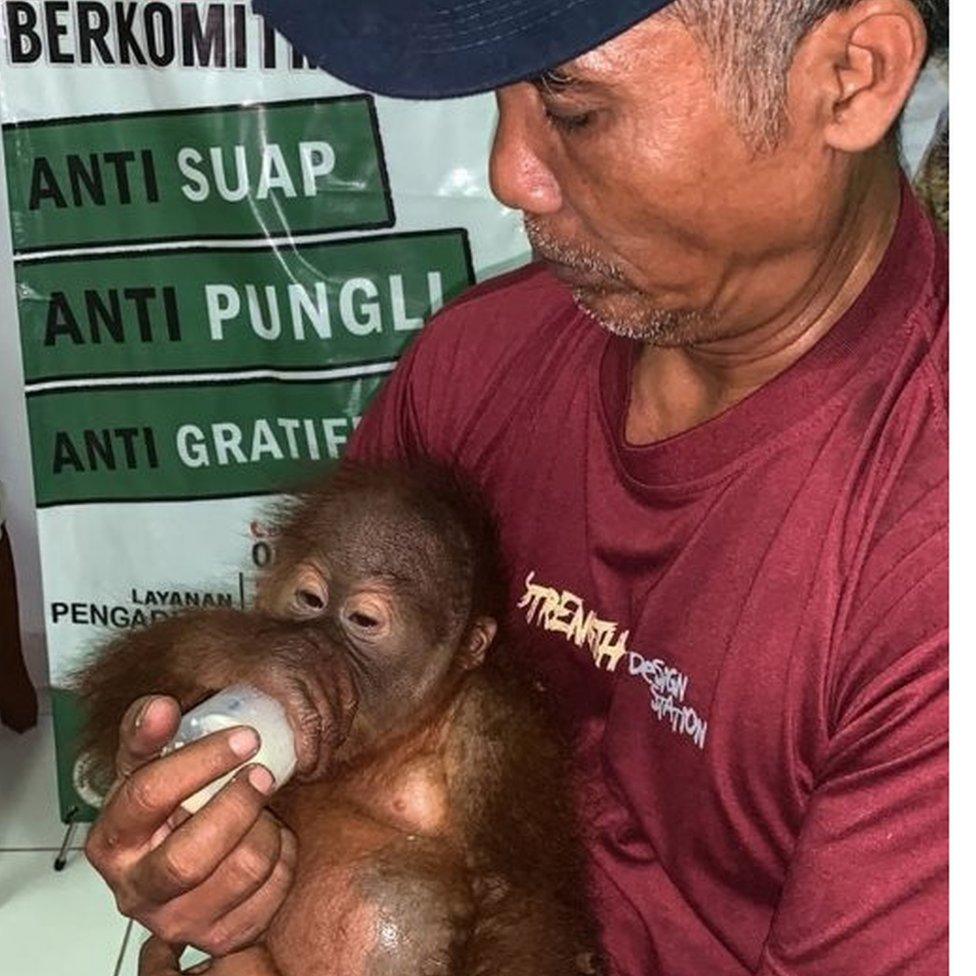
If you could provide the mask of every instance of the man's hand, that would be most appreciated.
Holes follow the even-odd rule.
[[[270,775],[261,767],[245,768],[189,820],[179,808],[181,801],[257,752],[258,743],[253,731],[239,728],[213,734],[160,760],[159,752],[176,731],[180,715],[175,699],[150,696],[134,702],[122,720],[116,768],[118,777],[101,815],[87,837],[86,855],[113,890],[120,912],[135,919],[168,943],[191,944],[218,957],[253,943],[267,927],[291,886],[296,854],[296,838],[263,807],[272,786]]]
[[[181,972],[194,976],[201,974],[208,976],[281,976],[264,947],[256,946],[228,956],[203,963],[184,971],[180,971],[179,960],[183,947],[179,945],[172,946],[153,936],[144,943],[141,950],[138,976],[180,976]]]

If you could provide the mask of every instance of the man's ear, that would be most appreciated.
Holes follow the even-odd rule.
[[[484,616],[478,618],[472,623],[464,640],[460,655],[460,662],[465,671],[478,667],[483,663],[486,651],[491,644],[497,632],[497,622],[491,617]]]
[[[836,150],[851,153],[865,152],[882,142],[895,123],[911,92],[924,61],[927,45],[927,32],[919,11],[911,0],[858,0],[850,8],[833,13],[813,29],[801,45],[794,67],[797,71],[793,79],[795,84],[814,82],[821,90],[820,120],[826,145]]]

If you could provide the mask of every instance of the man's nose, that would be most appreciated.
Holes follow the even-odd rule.
[[[493,193],[505,205],[531,215],[551,214],[561,210],[563,200],[559,183],[545,159],[544,142],[548,134],[538,129],[545,124],[532,110],[532,93],[530,87],[518,85],[498,92],[499,116],[490,158],[490,182]]]

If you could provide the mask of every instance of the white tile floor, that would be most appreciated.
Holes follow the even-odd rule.
[[[118,914],[109,890],[88,864],[81,848],[85,829],[78,831],[64,871],[57,873],[51,867],[65,832],[59,819],[56,792],[53,732],[50,713],[43,709],[36,728],[20,736],[0,726],[0,944],[3,948],[2,973],[6,976],[134,976],[141,935],[134,935],[122,953],[127,920]]]
[[[139,946],[148,934],[140,925],[129,926],[127,919],[119,915],[107,886],[89,865],[82,850],[87,824],[77,829],[65,869],[56,873],[52,866],[66,832],[60,821],[56,787],[54,737],[49,706],[43,696],[38,726],[21,736],[0,725],[0,940],[2,976],[137,976]],[[206,957],[190,948],[181,960],[185,968]]]

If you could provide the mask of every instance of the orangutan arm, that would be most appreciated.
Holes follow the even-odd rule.
[[[569,754],[521,681],[494,674],[478,686],[464,706],[455,731],[457,764],[452,784],[452,803],[462,812],[474,866],[475,921],[461,972],[466,976],[548,976],[601,972],[595,921],[587,900],[583,846],[571,799]],[[477,736],[470,735],[471,726],[481,726]]]

